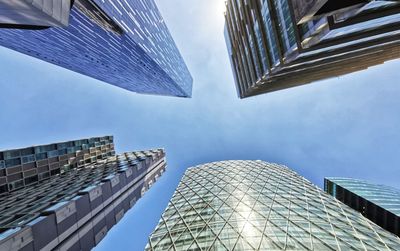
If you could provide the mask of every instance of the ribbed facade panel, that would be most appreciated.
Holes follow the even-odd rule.
[[[354,1],[348,2],[328,0],[320,1],[285,0],[229,0],[226,4],[227,10],[225,14],[228,52],[234,74],[239,97],[243,98],[292,87],[354,72],[400,57],[400,3],[381,1]],[[308,16],[298,17],[299,13],[314,13]]]

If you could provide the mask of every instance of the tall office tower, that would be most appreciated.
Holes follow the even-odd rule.
[[[367,218],[383,228],[399,236],[400,236],[400,191],[394,188],[370,183],[366,181],[349,178],[325,178],[324,190],[340,201],[361,213]]]
[[[379,1],[357,0],[353,1],[319,0],[227,0],[225,35],[227,45],[239,97],[243,98],[301,85],[324,79],[354,72],[400,57],[400,5],[399,1]]]
[[[108,232],[152,185],[166,169],[165,152],[161,149],[145,151],[130,152],[119,155],[115,155],[112,136],[107,136],[66,142],[48,145],[6,151],[0,152],[0,179],[1,189],[0,198],[0,251],[76,250],[90,250],[100,242]]]
[[[400,238],[383,229],[370,221],[357,212],[329,195],[293,171],[282,165],[272,164],[261,161],[225,161],[201,165],[187,170],[161,218],[158,225],[150,237],[146,250],[400,250]]]
[[[0,45],[97,79],[130,91],[141,93],[185,97],[191,97],[193,80],[181,55],[156,5],[154,0],[126,0],[122,1],[100,0],[50,0],[42,1],[22,0],[0,0]]]

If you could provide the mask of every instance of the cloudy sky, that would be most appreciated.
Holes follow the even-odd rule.
[[[1,96],[0,101],[0,148],[7,149],[100,135],[114,134],[117,152],[163,147],[167,150],[168,171],[107,236],[96,250],[143,250],[148,236],[156,225],[183,173],[187,167],[207,162],[231,159],[258,159],[287,165],[322,188],[324,176],[345,176],[365,179],[399,188],[400,163],[400,87],[398,83],[400,76],[400,61],[394,61],[357,73],[282,91],[242,100],[237,98],[223,36],[223,22],[224,0],[157,0],[158,5],[194,78],[193,99],[183,99],[135,94],[101,82],[0,47]]]

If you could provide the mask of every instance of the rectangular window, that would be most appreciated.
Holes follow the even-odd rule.
[[[23,156],[22,158],[22,162],[23,164],[28,163],[35,162],[36,158],[35,160],[35,155],[31,154],[33,155]]]
[[[265,35],[266,33],[271,58],[274,64],[274,65],[279,63],[279,50],[277,42],[277,38],[276,38],[273,30],[273,26],[270,11],[268,5],[265,1],[263,4],[262,11],[262,15],[265,31]]]
[[[17,181],[9,183],[9,191],[10,191],[20,188],[24,186],[24,181],[22,180],[18,181]]]
[[[287,0],[274,0],[274,4],[277,12],[278,20],[277,20],[279,28],[279,32],[283,45],[284,52],[286,53],[290,52],[295,45],[296,45],[296,41],[293,24],[292,21],[288,4]]]
[[[5,160],[6,167],[11,167],[16,166],[21,164],[21,159],[19,158],[15,158],[17,159],[9,159]]]
[[[38,181],[38,177],[39,176],[35,175],[34,176],[26,178],[25,179],[25,184],[28,185],[34,183],[36,183]]]
[[[67,151],[66,149],[60,149],[62,150],[58,150],[58,152],[59,156],[64,155],[68,152]]]
[[[37,161],[47,159],[47,153],[38,153],[40,154],[36,154],[36,159]]]
[[[8,191],[7,186],[8,185],[1,185],[0,188],[0,194],[3,193],[7,192]]]
[[[10,151],[4,152],[4,158],[7,159],[11,159],[13,158],[20,157],[20,151],[18,150],[12,150],[14,151]]]
[[[57,150],[52,151],[48,152],[48,156],[49,158],[56,157],[58,156],[58,152],[60,151]]]
[[[29,148],[21,150],[21,156],[31,155],[34,154],[34,148]]]
[[[69,147],[66,149],[67,153],[67,154],[74,153],[75,152],[75,148],[73,147]]]
[[[57,149],[61,150],[62,149],[69,148],[67,147],[72,147],[74,145],[73,142],[64,142],[66,143],[61,143],[57,144]]]
[[[40,173],[38,176],[40,181],[41,180],[48,178],[50,176],[49,172],[44,172],[46,173]]]

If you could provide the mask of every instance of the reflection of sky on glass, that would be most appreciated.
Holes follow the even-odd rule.
[[[336,29],[331,31],[325,36],[324,36],[322,40],[328,39],[347,34],[357,32],[364,30],[379,28],[379,27],[393,23],[398,23],[400,19],[400,14],[394,14],[396,15],[391,15],[386,17],[375,19],[361,23],[355,25],[347,26],[344,28]]]
[[[327,178],[342,187],[365,199],[370,201],[393,213],[400,216],[400,190],[395,188],[377,184],[373,184],[367,181],[360,180],[356,179],[346,178]]]
[[[237,99],[223,34],[223,20],[224,0],[157,0],[158,6],[194,78],[193,100],[134,94],[0,47],[0,85],[1,89],[0,108],[0,149],[42,144],[99,135],[114,134],[117,152],[165,147],[167,152],[168,170],[160,179],[107,236],[96,250],[143,250],[148,236],[154,229],[185,169],[202,163],[230,159],[260,159],[285,164],[321,187],[325,176],[340,176],[355,177],[376,183],[399,187],[400,137],[400,98],[399,76],[400,62],[394,61],[353,74],[243,100]]]

